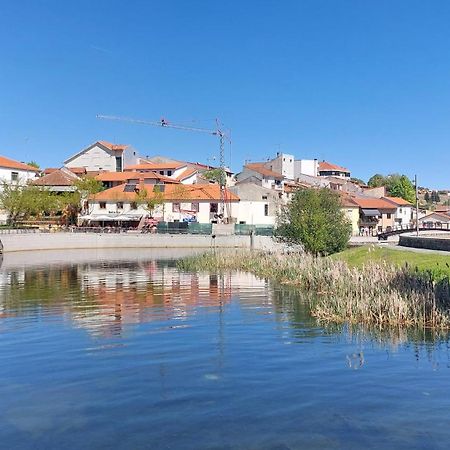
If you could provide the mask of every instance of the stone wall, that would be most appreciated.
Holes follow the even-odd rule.
[[[240,236],[236,235],[211,237],[207,235],[195,235],[121,234],[79,233],[55,232],[51,233],[9,234],[0,234],[0,239],[3,244],[3,253],[19,251],[38,250],[90,249],[123,248],[178,248],[182,249],[203,248],[249,248],[273,250],[276,245],[270,236]]]
[[[440,237],[421,237],[401,235],[399,241],[399,246],[418,248],[428,249],[435,250],[450,251],[450,235],[448,238]]]

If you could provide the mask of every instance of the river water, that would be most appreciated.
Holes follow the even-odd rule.
[[[136,252],[116,251],[95,252],[75,251],[6,255],[0,270],[0,449],[269,449],[448,448],[450,444],[450,381],[448,337],[418,330],[371,330],[319,324],[310,316],[307,303],[295,292],[243,273],[213,274],[194,274],[177,271],[175,260],[183,251]]]

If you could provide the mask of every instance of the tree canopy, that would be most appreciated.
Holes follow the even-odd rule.
[[[307,252],[324,255],[335,253],[346,248],[351,234],[351,225],[342,210],[339,195],[329,189],[323,188],[321,189],[301,189],[296,191],[291,201],[283,209],[278,218],[276,234],[283,241],[294,244],[301,244]]]
[[[373,188],[380,187],[385,187],[388,195],[395,197],[400,197],[411,203],[415,203],[415,188],[412,182],[407,176],[398,174],[392,174],[385,176],[378,174],[374,174],[368,181],[368,186]]]

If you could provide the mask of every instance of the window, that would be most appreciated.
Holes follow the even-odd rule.
[[[401,215],[402,211],[402,208],[399,208],[399,212]]]
[[[11,172],[11,180],[14,181],[18,181],[18,172]]]
[[[263,195],[262,198],[262,200],[267,200],[268,196],[267,198],[267,195]]]
[[[106,209],[106,202],[99,202],[99,205],[100,209]]]
[[[167,176],[171,176],[172,174],[172,170],[168,170],[167,172]]]
[[[164,171],[162,170],[160,170],[159,173],[160,175],[164,175]]]
[[[172,206],[172,212],[180,212],[180,203],[173,203]]]
[[[117,156],[115,157],[116,163],[116,172],[122,172],[122,158],[121,156]]]
[[[117,205],[117,209],[123,209],[124,204],[122,203],[124,202],[117,202],[116,207]]]
[[[135,202],[131,202],[130,206],[132,210],[137,209],[137,203]]]
[[[264,206],[264,216],[268,216],[269,214],[269,206],[270,205],[266,204]]]
[[[210,203],[210,213],[217,213],[218,211],[218,204],[216,203]]]
[[[192,203],[191,206],[191,211],[198,212],[199,210],[199,203]]]
[[[387,213],[387,219],[391,219],[391,213]]]

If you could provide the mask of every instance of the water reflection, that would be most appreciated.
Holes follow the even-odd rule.
[[[197,274],[178,272],[172,258],[142,256],[119,259],[115,253],[89,259],[71,254],[71,264],[61,258],[55,263],[30,263],[5,263],[0,273],[0,436],[1,448],[44,449],[114,448],[132,450],[139,448],[181,448],[185,449],[238,448],[272,449],[285,448],[447,448],[450,432],[447,425],[447,412],[450,408],[447,371],[448,361],[448,335],[427,330],[395,329],[371,329],[366,327],[318,323],[310,314],[308,299],[293,289],[283,288],[247,274]]]
[[[71,320],[74,325],[88,330],[92,335],[103,336],[121,335],[125,325],[157,321],[179,320],[184,321],[196,314],[198,308],[215,308],[222,307],[231,301],[232,295],[238,295],[242,301],[258,299],[258,292],[270,303],[267,297],[267,282],[245,274],[205,274],[185,273],[178,271],[174,260],[148,260],[146,261],[98,261],[65,265],[13,268],[0,272],[0,319],[22,316],[48,319],[59,316]],[[251,297],[245,297],[248,290],[252,293]]]
[[[70,264],[22,265],[15,267],[4,267],[0,272],[0,333],[10,323],[9,319],[18,317],[27,318],[28,322],[60,320],[87,331],[94,337],[120,337],[132,324],[161,323],[154,331],[188,327],[195,316],[205,313],[218,314],[220,326],[224,310],[235,299],[243,317],[266,316],[276,324],[276,328],[286,343],[301,343],[326,336],[332,339],[343,340],[351,345],[354,350],[344,356],[347,367],[360,369],[365,365],[364,349],[368,346],[375,346],[393,354],[401,348],[411,348],[417,361],[424,355],[432,364],[436,348],[448,350],[449,334],[425,329],[397,328],[380,328],[357,325],[319,323],[310,313],[310,299],[291,287],[272,286],[268,281],[243,273],[222,273],[212,274],[179,272],[174,259],[140,259],[132,260],[97,259]]]

